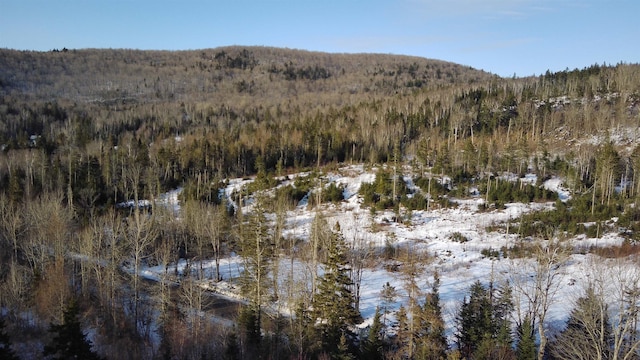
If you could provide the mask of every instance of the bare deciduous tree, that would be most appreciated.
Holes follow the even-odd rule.
[[[534,247],[534,261],[519,259],[513,262],[513,266],[507,279],[513,288],[513,294],[518,315],[518,326],[527,317],[533,320],[536,325],[540,341],[538,355],[539,360],[543,359],[548,339],[545,323],[549,309],[555,300],[555,296],[560,288],[560,282],[564,264],[568,259],[568,251],[559,244],[552,242],[545,246],[539,241]],[[526,309],[520,308],[524,303]]]

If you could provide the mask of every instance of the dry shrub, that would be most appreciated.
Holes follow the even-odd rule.
[[[591,247],[590,252],[598,255],[605,258],[623,258],[640,253],[640,245],[631,243],[625,240],[621,245],[617,246],[599,247]]]
[[[63,312],[72,294],[70,286],[68,282],[71,276],[67,272],[65,267],[64,260],[61,259],[44,265],[44,273],[40,275],[35,284],[34,303],[36,310],[42,320],[61,324]]]

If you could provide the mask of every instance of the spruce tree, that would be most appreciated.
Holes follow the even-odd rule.
[[[408,352],[409,343],[408,345],[409,334],[409,321],[407,312],[405,307],[401,305],[398,310],[396,314],[397,321],[396,330],[396,334],[394,344],[396,351],[402,359],[407,356]]]
[[[487,290],[480,282],[476,281],[471,287],[468,301],[465,299],[458,315],[458,331],[456,335],[459,349],[463,357],[471,358],[493,358],[505,356],[512,356],[512,347],[511,324],[509,320],[510,313],[513,309],[513,303],[511,297],[511,289],[509,285],[496,289],[492,282]]]
[[[272,238],[269,233],[262,199],[258,198],[253,212],[248,218],[248,222],[241,227],[240,254],[243,260],[243,270],[240,277],[242,293],[249,301],[249,305],[244,308],[241,313],[244,323],[243,329],[247,331],[250,340],[260,341],[260,329],[262,325],[261,314],[261,307],[271,285],[269,274],[272,268],[273,246]]]
[[[49,331],[53,335],[50,342],[44,347],[44,356],[51,356],[52,359],[75,359],[96,360],[101,359],[98,355],[91,350],[91,344],[82,331],[80,322],[78,318],[79,312],[79,307],[74,300],[63,313],[63,323],[58,325],[51,324]]]
[[[437,271],[434,276],[431,292],[426,295],[426,299],[421,312],[423,337],[421,342],[418,345],[418,353],[423,355],[421,357],[425,359],[445,359],[447,356],[446,351],[448,347],[445,332],[445,325],[441,310],[439,289],[440,281]]]
[[[535,343],[535,337],[533,324],[530,317],[526,316],[522,323],[518,326],[517,331],[517,336],[518,340],[516,348],[516,356],[518,360],[535,360],[537,356],[537,351]]]
[[[347,262],[345,241],[341,233],[339,224],[336,224],[328,245],[327,253],[328,257],[323,276],[319,279],[318,292],[313,299],[313,315],[317,321],[323,350],[330,354],[337,354],[340,343],[340,337],[344,335],[351,343],[354,337],[350,329],[360,318],[360,313],[354,306],[354,299],[351,289],[352,283],[348,274],[349,267]]]
[[[493,312],[492,316],[494,325],[495,338],[498,346],[505,348],[511,348],[513,341],[513,337],[511,331],[511,326],[510,315],[514,308],[512,297],[512,290],[509,284],[505,284],[504,286],[500,287],[496,290],[496,294],[492,298],[493,302],[492,307]]]
[[[376,359],[383,360],[384,343],[384,339],[381,338],[383,333],[383,325],[381,319],[381,313],[379,307],[377,307],[372,324],[369,330],[367,338],[363,341],[362,350],[362,357],[365,359],[378,360]]]
[[[492,335],[491,303],[488,290],[484,288],[478,280],[471,286],[469,298],[465,298],[459,312],[457,320],[458,326],[458,331],[456,335],[458,347],[463,357],[470,358],[482,342]]]
[[[386,282],[381,291],[380,295],[382,307],[382,313],[383,317],[382,319],[383,331],[386,331],[387,321],[387,316],[391,311],[390,307],[395,301],[398,294],[394,286],[390,285],[390,283]]]

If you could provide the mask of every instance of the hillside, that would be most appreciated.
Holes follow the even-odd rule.
[[[524,357],[520,346],[530,341],[529,350],[564,359],[578,356],[567,337],[604,347],[613,354],[637,353],[638,254],[640,181],[640,66],[636,64],[599,65],[529,78],[503,78],[444,61],[382,54],[332,54],[262,47],[229,47],[181,52],[96,49],[32,52],[0,50],[0,261],[0,310],[9,343],[22,357],[38,359],[55,338],[48,329],[68,321],[68,312],[75,310],[95,351],[106,358],[208,358],[224,352],[230,358],[305,358],[352,356],[363,358]],[[615,342],[578,338],[604,321]],[[384,312],[380,331],[375,334],[377,309]],[[564,329],[572,321],[583,322],[579,330]]]
[[[91,102],[118,101],[218,101],[235,103],[249,97],[259,105],[270,106],[291,98],[305,98],[311,107],[319,106],[321,101],[340,105],[345,96],[359,100],[367,96],[389,95],[423,87],[434,88],[444,85],[471,83],[490,80],[491,74],[447,62],[414,57],[377,54],[332,54],[263,47],[226,47],[191,51],[154,51],[94,49],[35,52],[0,50],[0,82],[4,94],[28,95],[47,100],[52,98]]]

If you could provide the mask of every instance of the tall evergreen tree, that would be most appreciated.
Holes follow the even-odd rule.
[[[457,319],[458,326],[457,339],[458,347],[463,357],[482,359],[488,359],[505,356],[511,356],[512,348],[511,324],[508,318],[513,308],[511,296],[511,288],[507,285],[496,290],[492,282],[487,290],[480,282],[476,281],[471,287],[469,298],[464,300]]]
[[[448,347],[445,332],[445,325],[441,310],[439,289],[440,285],[439,273],[435,272],[431,292],[426,295],[426,299],[421,311],[421,327],[419,331],[421,334],[417,349],[418,357],[425,359],[446,359],[447,356],[446,351]]]
[[[246,330],[250,340],[259,341],[259,337],[261,325],[261,307],[265,296],[270,285],[268,276],[271,266],[273,251],[273,246],[271,237],[268,231],[267,221],[264,210],[262,206],[263,200],[257,199],[254,211],[249,217],[248,222],[241,227],[240,254],[243,260],[243,270],[241,276],[242,293],[248,298],[250,304],[241,311],[245,331]],[[258,333],[258,337],[250,335]]]
[[[352,284],[348,273],[349,269],[347,261],[345,242],[338,223],[337,223],[331,235],[327,250],[328,256],[323,275],[319,280],[318,291],[313,300],[314,317],[317,321],[322,350],[332,355],[339,353],[340,337],[344,335],[350,343],[355,337],[350,329],[360,318],[359,310],[354,307],[354,298],[350,289]]]
[[[459,312],[457,320],[458,326],[458,331],[456,335],[458,347],[463,357],[469,358],[483,341],[492,335],[491,303],[489,293],[487,289],[478,280],[471,286],[469,298],[465,298]]]
[[[400,358],[408,357],[408,341],[410,337],[409,332],[409,321],[407,311],[405,307],[401,305],[398,310],[396,314],[397,321],[396,330],[396,334],[395,339],[393,342],[393,346],[395,350],[398,354]]]
[[[79,307],[74,300],[63,313],[63,323],[58,325],[52,324],[50,326],[49,332],[53,334],[50,342],[44,347],[44,356],[49,356],[53,359],[67,360],[68,359],[77,359],[96,360],[101,359],[96,353],[91,350],[91,343],[82,331],[80,322],[78,318],[79,312]]]
[[[391,311],[390,307],[395,301],[398,294],[394,286],[390,285],[390,283],[386,282],[382,289],[380,293],[380,297],[382,308],[382,317],[383,332],[386,332],[387,320],[387,316]]]
[[[366,359],[375,360],[382,360],[383,358],[384,345],[383,332],[383,325],[381,319],[381,313],[379,307],[377,307],[372,324],[369,331],[367,338],[363,341],[362,350],[362,358]]]
[[[534,327],[531,318],[528,316],[526,316],[522,323],[517,327],[517,337],[516,356],[518,360],[535,360],[537,356],[537,351],[535,341]]]

